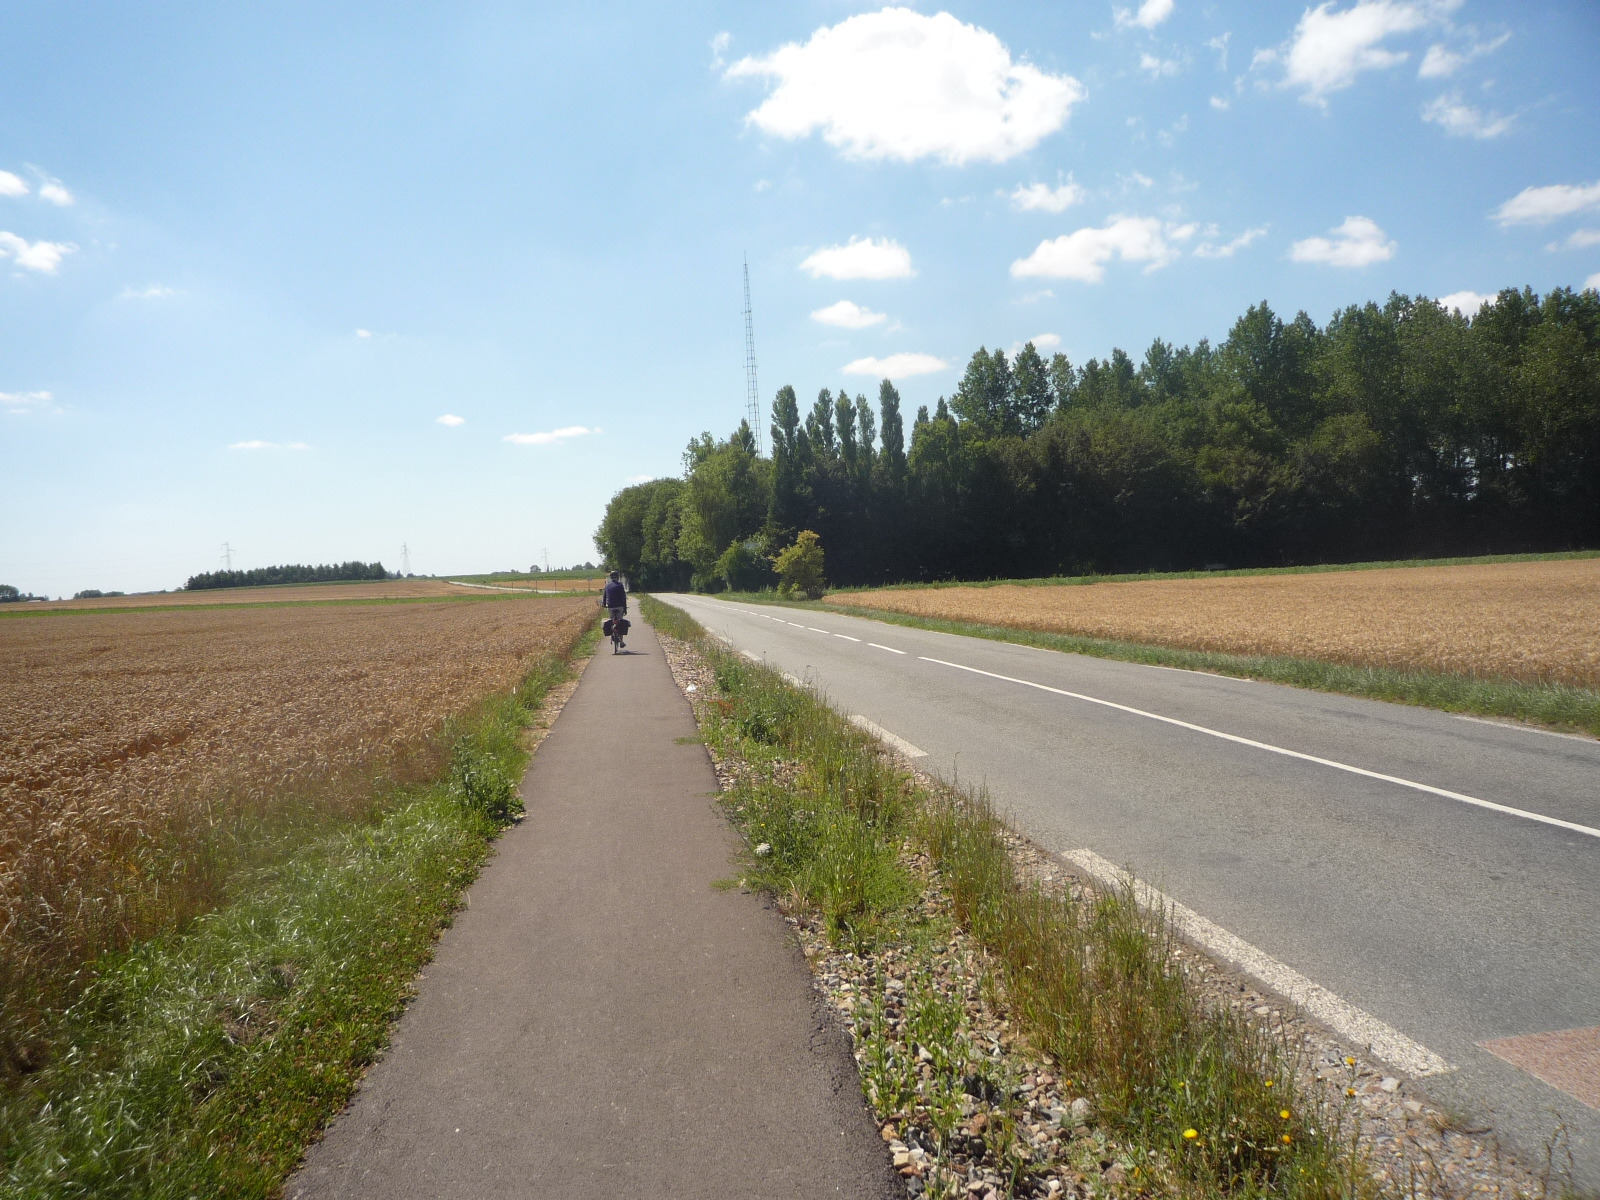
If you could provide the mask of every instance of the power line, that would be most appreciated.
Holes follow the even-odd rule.
[[[402,566],[401,575],[410,576],[409,545],[403,542],[402,547]]]
[[[763,444],[761,428],[759,391],[757,379],[757,367],[754,348],[753,329],[748,262],[746,257],[743,268],[744,302],[744,319],[746,358],[745,367],[747,382],[747,419],[754,438],[758,455],[761,453]]]
[[[221,547],[225,567],[228,571],[232,570],[231,558],[233,553],[229,542],[225,541]]]

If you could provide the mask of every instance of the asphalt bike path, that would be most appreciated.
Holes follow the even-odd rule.
[[[636,617],[623,655],[604,643],[532,761],[522,786],[528,816],[505,834],[424,976],[387,1052],[285,1190],[291,1200],[319,1198],[680,1197],[802,1198],[903,1196],[864,1102],[847,1038],[830,1023],[788,926],[762,897],[712,886],[732,873],[738,838],[714,805],[715,773],[652,630]]]
[[[1123,866],[1188,910],[1203,942],[1412,1078],[1437,1102],[1493,1130],[1529,1164],[1542,1163],[1553,1140],[1558,1167],[1570,1149],[1582,1189],[1600,1196],[1600,742],[1418,708],[1194,672],[1125,663],[913,628],[819,610],[667,596],[731,646],[809,684],[944,778],[985,785],[1018,830],[1092,874],[1112,875]]]

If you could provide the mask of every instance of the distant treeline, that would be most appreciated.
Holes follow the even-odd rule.
[[[189,578],[184,586],[185,590],[202,590],[254,586],[351,581],[382,580],[392,577],[379,562],[369,563],[352,561],[341,564],[309,566],[296,564],[234,571],[226,570],[199,574]]]
[[[772,410],[771,457],[758,457],[747,425],[723,442],[704,433],[685,452],[685,477],[627,487],[612,499],[595,539],[607,561],[647,588],[761,586],[770,581],[766,558],[804,528],[821,534],[829,580],[834,584],[1251,566],[1600,546],[1600,294],[1506,289],[1470,319],[1422,296],[1347,307],[1321,328],[1303,312],[1285,323],[1264,302],[1249,309],[1221,344],[1176,348],[1157,338],[1138,363],[1121,349],[1077,367],[1059,352],[1047,360],[1029,343],[1010,360],[1002,351],[977,350],[953,396],[918,410],[906,439],[897,390],[885,379],[875,404],[824,388],[804,412],[792,387],[779,389]]]

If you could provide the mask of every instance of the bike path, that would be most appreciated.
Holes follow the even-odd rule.
[[[846,1037],[830,1025],[786,924],[762,897],[711,887],[729,874],[737,837],[714,806],[715,777],[688,705],[676,687],[653,630],[635,619],[626,654],[601,649],[533,759],[522,786],[528,817],[507,832],[425,973],[387,1053],[285,1189],[291,1200],[322,1198],[673,1197],[902,1196],[864,1102]]]

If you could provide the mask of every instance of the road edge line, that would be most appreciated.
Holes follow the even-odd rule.
[[[1341,1036],[1363,1046],[1375,1056],[1417,1079],[1450,1073],[1458,1068],[1436,1053],[1188,908],[1087,848],[1065,851],[1061,855],[1106,888],[1130,888],[1140,907],[1163,912],[1171,926],[1186,939],[1296,1004],[1301,1010]]]

